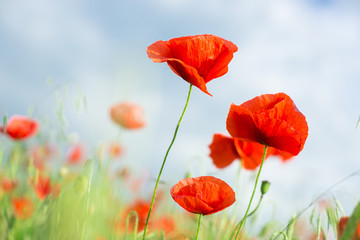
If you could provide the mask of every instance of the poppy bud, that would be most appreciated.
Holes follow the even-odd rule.
[[[261,194],[263,195],[267,193],[270,187],[270,182],[269,182],[265,180],[263,182],[262,180],[261,189]]]
[[[187,173],[186,171],[185,178],[191,178],[192,176],[191,172],[189,170]]]

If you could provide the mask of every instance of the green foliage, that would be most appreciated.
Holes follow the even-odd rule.
[[[288,239],[292,239],[294,232],[295,225],[297,220],[298,219],[296,215],[292,217],[288,224],[287,231],[286,230],[286,235]]]
[[[328,222],[328,231],[331,228],[335,235],[337,235],[337,226],[339,219],[338,211],[337,208],[329,207],[329,205],[326,209],[327,218]]]
[[[282,236],[284,240],[288,240],[288,238],[285,232],[281,231],[278,231],[274,233],[270,239],[271,240],[277,239],[277,237],[281,235]]]
[[[63,151],[69,137],[66,132],[66,119],[64,115],[65,102],[67,98],[67,88],[63,87],[55,93],[56,106],[55,112],[60,128],[55,129],[58,142],[60,152],[56,159],[56,163],[47,168],[40,170],[36,163],[36,157],[32,155],[32,147],[38,145],[42,147],[48,141],[46,133],[32,142],[14,142],[2,139],[7,144],[0,143],[0,180],[7,179],[16,180],[17,186],[13,192],[6,192],[0,185],[0,240],[61,240],[65,239],[94,240],[100,239],[113,240],[117,239],[132,240],[141,239],[143,234],[141,213],[137,210],[129,209],[138,196],[131,195],[128,181],[115,176],[112,167],[111,159],[107,156],[92,154],[83,165],[71,166],[65,163]],[[309,220],[313,228],[306,229],[316,234],[317,239],[327,239],[330,232],[336,237],[339,215],[345,215],[339,202],[335,197],[325,208],[319,209],[316,205],[323,193],[305,208],[293,216],[286,227],[281,230],[279,223],[271,219],[261,226],[256,226],[255,221],[249,222],[247,227],[239,233],[242,240],[254,238],[260,239],[287,239],[291,240],[300,239],[301,235],[297,225],[302,214],[309,208],[313,207]],[[155,207],[153,222],[146,235],[146,240],[168,239],[193,239],[196,232],[196,218],[170,208],[169,199]],[[239,218],[237,211],[231,212],[224,212],[202,217],[199,239],[227,240],[233,240],[236,233],[243,220]],[[53,192],[44,199],[39,199],[35,191],[35,184],[40,174],[49,175],[52,187],[59,184],[60,188],[58,195]],[[12,202],[13,197],[25,197],[33,202],[34,211],[31,216],[24,218],[17,216]],[[360,201],[351,216],[341,240],[351,239],[360,218]],[[247,216],[250,220],[261,218],[258,210],[264,196],[269,191],[270,182],[263,181],[260,189],[261,195],[258,203]],[[165,227],[156,228],[156,219],[165,214],[168,213],[175,222],[175,229],[168,233]],[[79,95],[73,98],[76,110],[87,109],[87,99],[80,90]],[[7,116],[3,116],[3,128],[7,126]],[[28,111],[29,117],[34,113],[34,107],[30,107]],[[47,84],[54,85],[50,78]],[[187,176],[191,175],[188,171]]]
[[[343,234],[342,235],[340,240],[346,240],[351,239],[355,232],[358,224],[360,220],[360,201],[359,201],[352,214],[349,219],[348,223],[347,223]]]

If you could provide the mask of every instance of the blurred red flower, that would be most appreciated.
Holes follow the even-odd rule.
[[[128,167],[124,167],[120,169],[118,169],[115,173],[116,177],[118,177],[124,181],[125,182],[127,182],[130,176],[131,175],[130,170]]]
[[[39,170],[44,170],[45,168],[45,164],[58,154],[58,150],[55,146],[47,143],[43,145],[38,145],[34,146],[31,150],[31,156],[30,156],[32,159],[34,167],[38,169]]]
[[[83,146],[79,144],[70,148],[67,155],[67,162],[70,164],[78,164],[83,160],[84,156]]]
[[[109,147],[109,153],[111,158],[116,158],[120,157],[123,151],[122,147],[118,143],[114,142],[115,143],[111,143]]]
[[[58,197],[61,191],[61,185],[58,183],[56,183],[51,186],[52,192],[51,190],[52,194],[53,199],[54,198]]]
[[[341,217],[338,224],[338,239],[340,239],[345,230],[347,224],[349,220],[349,217],[345,216],[347,217]],[[352,240],[360,240],[360,222],[359,220],[357,227],[357,228],[353,236]]]
[[[180,181],[171,188],[170,191],[172,198],[182,207],[186,210],[190,212],[199,214],[208,215],[215,213],[224,209],[232,205],[235,201],[235,193],[229,185],[223,181],[217,178],[210,176],[201,176],[203,177],[191,178],[187,178]]]
[[[164,231],[164,232],[166,235],[172,233],[175,229],[176,226],[174,218],[170,216],[166,215],[162,216],[155,221],[153,225],[153,229],[159,230],[160,231]]]
[[[234,54],[238,49],[236,45],[231,42],[214,35],[208,35],[204,35],[188,36],[184,37],[174,38],[167,41],[158,41],[154,43],[147,48],[148,57],[154,62],[158,63],[167,62],[172,71],[189,83],[197,87],[205,93],[211,95],[207,90],[206,83],[227,73],[228,69],[228,65],[232,59]]]
[[[8,178],[3,178],[1,184],[3,190],[8,193],[12,192],[17,186],[17,182],[16,180],[12,180]]]
[[[13,198],[12,201],[12,205],[15,217],[19,219],[26,219],[30,217],[33,213],[34,209],[34,205],[33,205],[32,201],[24,197],[20,197],[22,198]]]
[[[212,143],[209,145],[210,151],[210,157],[212,158],[214,165],[218,168],[224,168],[228,166],[236,159],[241,160],[242,164],[245,169],[252,170],[256,169],[261,163],[262,157],[264,150],[264,145],[254,142],[245,142],[241,140],[236,138],[230,137],[220,134],[214,134]],[[266,157],[273,156],[278,156],[284,161],[289,159],[294,156],[289,153],[283,152],[269,146]]]
[[[37,196],[41,201],[45,199],[52,191],[52,190],[50,182],[50,178],[42,175],[43,174],[39,174],[39,176],[35,184],[35,185],[34,189]]]
[[[138,231],[142,231],[144,229],[147,217],[150,207],[150,202],[142,200],[138,199],[140,200],[136,200],[134,204],[128,207],[127,211],[126,213],[128,214],[133,211],[135,211],[138,215]],[[135,219],[132,215],[132,217],[130,217],[130,222],[131,226],[129,227],[133,228],[135,223]]]
[[[298,155],[303,148],[306,139],[308,135],[308,126],[305,117],[297,108],[289,96],[284,93],[279,93],[275,94],[267,94],[256,97],[240,105],[232,104],[229,111],[226,124],[229,132],[231,136],[238,138],[244,141],[252,142],[256,142],[276,148],[282,151],[288,152],[293,155]]]
[[[25,116],[15,115],[11,117],[7,123],[6,128],[0,127],[0,131],[15,140],[24,140],[36,134],[38,130],[38,124],[36,121],[29,118]]]
[[[131,103],[125,102],[123,103],[117,104],[111,107],[110,112],[111,117],[113,121],[122,127],[128,129],[137,129],[141,128],[145,126],[144,113],[142,108],[138,105]]]

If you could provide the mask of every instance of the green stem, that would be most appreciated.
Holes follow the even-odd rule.
[[[88,174],[89,179],[88,179],[86,204],[86,214],[88,214],[88,216],[86,216],[83,226],[81,234],[81,240],[84,239],[85,230],[87,225],[88,217],[90,217],[89,215],[90,203],[90,199],[91,185],[93,174],[94,164],[93,160],[88,160],[89,168],[90,168],[89,170],[90,172]]]
[[[321,234],[321,218],[319,213],[317,224],[317,240],[320,240]]]
[[[357,169],[356,171],[350,174],[337,182],[328,188],[320,194],[304,208],[295,215],[294,220],[295,221],[306,211],[312,206],[320,199],[325,195],[327,194],[333,189],[342,183],[354,176],[359,175],[359,171]],[[277,239],[280,235],[281,234],[288,229],[291,223],[291,221],[280,231],[278,231],[274,233],[272,238],[270,239],[274,240]]]
[[[166,160],[172,146],[176,138],[177,133],[181,122],[187,108],[189,101],[191,93],[192,87],[192,85],[190,85],[187,98],[186,103],[184,107],[183,111],[179,120],[176,128],[171,142],[168,148],[166,153],[158,175],[158,177],[155,185],[151,203],[147,217],[144,229],[143,236],[143,240],[145,239],[147,227],[149,220],[151,212],[154,202],[156,194],[156,192],[160,179]]]
[[[256,212],[260,205],[262,201],[264,195],[262,194],[256,207],[251,213],[249,213],[247,217],[250,217],[251,216]]]
[[[247,218],[248,218],[254,214],[256,212],[260,205],[263,199],[264,195],[262,193],[259,200],[259,201],[257,205],[254,210],[253,210],[248,214]],[[234,235],[236,230],[240,225],[243,220],[243,218],[236,226],[234,230],[232,232],[230,239],[232,239]]]
[[[129,225],[130,217],[133,216],[135,217],[135,223],[133,231],[134,231],[133,234],[134,239],[136,239],[136,237],[138,226],[138,215],[136,211],[134,211],[130,212],[127,216],[126,220],[126,224],[124,236],[124,240],[127,240],[127,231],[129,227]]]
[[[253,189],[253,190],[248,207],[244,216],[242,220],[236,235],[235,238],[236,239],[238,238],[239,234],[240,233],[243,226],[245,226],[247,216],[248,216],[249,209],[250,209],[253,198],[255,194],[255,192],[259,178],[262,168],[266,155],[267,149],[267,147],[269,146],[265,145],[264,151],[261,163],[259,169],[256,179],[254,188]]]
[[[199,214],[199,218],[198,223],[197,232],[195,240],[197,240],[199,235],[199,233],[201,222],[202,214]]]

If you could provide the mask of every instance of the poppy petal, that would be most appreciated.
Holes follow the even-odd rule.
[[[248,142],[242,141],[239,139],[235,138],[234,141],[235,147],[241,158],[242,163],[244,168],[250,170],[255,170],[261,164],[265,146],[261,144],[254,142]]]
[[[195,68],[185,64],[181,61],[176,59],[169,59],[167,62],[172,71],[189,83],[199,88],[200,90],[209,95],[212,96],[207,90],[207,89],[204,78],[200,76],[198,72]]]
[[[301,138],[297,132],[287,122],[283,120],[273,119],[259,119],[259,117],[256,117],[255,120],[261,133],[258,137],[258,141],[269,146],[275,147],[279,150],[286,151],[294,155],[296,155],[301,151],[302,147],[301,142]]]
[[[227,118],[226,125],[227,129],[231,136],[236,137],[234,138],[239,138],[245,141],[256,141],[253,139],[256,139],[259,134],[257,127],[254,122],[252,113],[244,107],[233,104],[232,104],[229,111]],[[240,126],[247,126],[245,127],[238,127]]]
[[[204,92],[211,95],[207,90],[204,78],[200,76],[196,68],[183,62],[183,61],[178,58],[176,58],[169,46],[166,42],[160,40],[149,46],[147,50],[148,57],[154,62],[159,63],[163,62],[167,62],[171,70],[180,77],[191,84],[197,87]]]
[[[268,150],[267,151],[269,155],[276,156],[280,157],[281,161],[284,162],[285,162],[294,157],[294,155],[288,152],[281,151],[277,149],[272,147],[268,147]]]
[[[160,63],[168,61],[168,59],[173,59],[174,57],[170,48],[167,44],[167,43],[161,40],[159,40],[148,47],[147,50],[148,57],[154,62],[156,63]]]
[[[210,157],[212,158],[214,165],[218,168],[224,168],[230,165],[235,159],[240,158],[239,154],[237,152],[234,144],[234,140],[232,137],[228,137],[221,134],[214,134],[212,143],[209,145],[210,151]]]
[[[189,196],[176,196],[172,198],[178,203],[178,204],[189,212],[199,214],[205,214],[209,213],[213,211],[213,208],[208,205],[199,199],[195,197]]]
[[[213,64],[213,65],[209,71],[205,79],[206,84],[207,83],[213,79],[217,78],[222,76],[228,72],[228,65],[232,59],[233,57],[233,52],[235,52],[237,51],[237,47],[233,44],[230,42],[228,42],[232,44],[231,47],[224,49],[223,51],[219,56],[215,64]],[[235,46],[235,48],[232,47]]]

